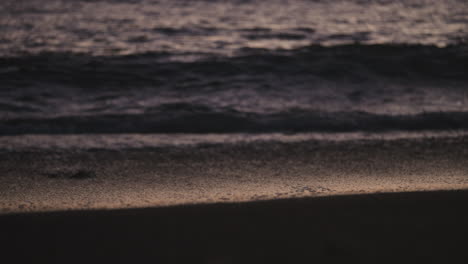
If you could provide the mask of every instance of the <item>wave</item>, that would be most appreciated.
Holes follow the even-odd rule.
[[[148,53],[136,55],[103,57],[80,54],[48,53],[18,57],[0,58],[0,135],[38,133],[173,133],[296,132],[328,132],[410,130],[447,130],[468,128],[468,109],[466,103],[468,47],[461,44],[443,48],[417,45],[350,45],[327,47],[315,46],[289,51],[285,50],[269,51],[254,49],[243,50],[243,54],[232,57],[211,57],[188,62],[172,61],[170,53]]]
[[[94,56],[87,54],[61,53],[46,53],[16,57],[0,58],[0,80],[4,86],[30,85],[48,83],[84,87],[116,87],[160,86],[164,84],[184,81],[189,77],[201,79],[218,77],[255,76],[268,74],[289,76],[310,75],[330,80],[343,79],[354,81],[382,78],[392,78],[416,80],[448,79],[455,80],[467,80],[466,68],[468,68],[468,45],[461,44],[440,48],[435,46],[413,45],[356,45],[329,46],[312,46],[291,50],[280,50],[270,51],[259,49],[245,48],[235,57],[204,57],[204,54],[174,54],[162,52],[122,56]],[[189,62],[172,61],[173,57],[186,58]]]
[[[206,108],[177,109],[171,108],[166,111],[162,109],[158,113],[137,115],[70,116],[44,119],[39,118],[17,119],[0,121],[0,135],[31,134],[57,134],[106,133],[254,133],[282,132],[290,133],[307,132],[377,132],[400,131],[422,131],[426,130],[439,131],[462,130],[468,129],[468,112],[431,112],[412,115],[381,115],[362,112],[320,112],[294,111],[271,114],[257,114],[232,111],[218,112],[210,111]]]

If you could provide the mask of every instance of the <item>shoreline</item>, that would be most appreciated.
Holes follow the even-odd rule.
[[[199,145],[219,145],[223,144],[276,143],[327,142],[378,141],[411,140],[421,140],[438,138],[443,139],[462,137],[468,137],[468,130],[441,130],[402,131],[396,130],[384,132],[366,132],[362,131],[350,132],[331,132],[279,133],[206,133],[202,134],[186,133],[144,133],[94,134],[90,133],[84,134],[32,134],[0,136],[0,152],[61,151],[111,150],[125,151],[132,150],[150,150],[156,148],[181,147],[195,147]]]

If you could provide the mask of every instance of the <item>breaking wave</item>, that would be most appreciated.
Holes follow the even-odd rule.
[[[186,112],[184,108],[173,111],[162,111],[158,114],[136,115],[82,116],[72,116],[47,119],[17,119],[0,122],[0,135],[29,134],[69,134],[92,133],[237,133],[241,132],[254,133],[277,132],[377,132],[399,131],[450,130],[468,130],[468,112],[428,113],[413,115],[379,115],[362,112],[345,112],[329,113],[307,112],[294,112],[278,113],[267,115],[250,114],[235,112],[216,112],[204,110]]]
[[[442,48],[418,45],[345,45],[329,47],[314,46],[288,51],[244,50],[242,55],[233,57],[211,57],[188,62],[172,61],[169,54],[149,53],[125,56],[94,56],[83,54],[49,53],[0,59],[0,134],[55,133],[181,133],[281,132],[336,131],[440,130],[468,129],[467,67],[468,54],[466,45],[458,45]]]

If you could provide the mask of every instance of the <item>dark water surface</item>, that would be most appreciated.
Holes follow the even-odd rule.
[[[338,132],[408,130],[409,131],[468,129],[468,49],[466,43],[468,32],[468,2],[460,0],[437,1],[423,0],[399,1],[344,1],[280,0],[256,1],[108,0],[68,1],[64,0],[28,1],[7,1],[0,3],[0,134],[56,133],[249,132]]]

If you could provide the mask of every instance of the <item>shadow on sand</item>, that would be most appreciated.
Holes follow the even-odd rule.
[[[90,211],[77,211],[8,215],[0,216],[1,239],[5,241],[2,255],[12,253],[18,262],[39,263],[123,263],[328,263],[355,262],[366,263],[429,262],[451,263],[455,260],[468,261],[468,190],[407,193],[391,193],[277,200],[230,204],[195,205],[160,208]]]

